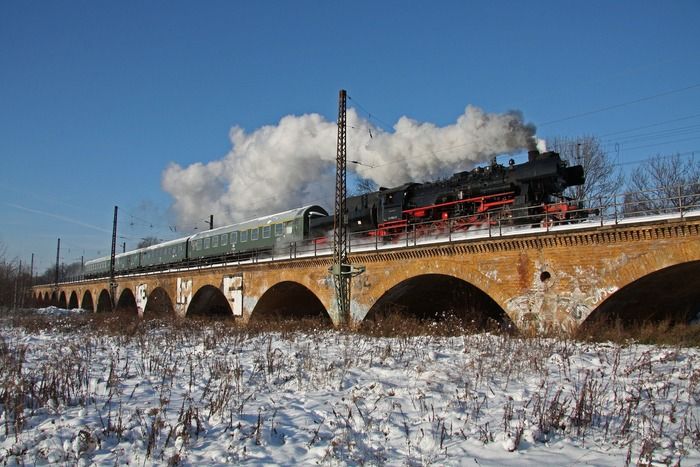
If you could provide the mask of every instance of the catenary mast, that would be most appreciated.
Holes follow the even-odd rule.
[[[347,225],[348,221],[346,205],[347,189],[346,165],[347,159],[347,118],[346,111],[347,95],[346,90],[340,90],[339,95],[338,130],[336,160],[336,173],[334,223],[333,264],[330,270],[334,278],[337,307],[340,323],[349,324],[351,316],[350,312],[351,284],[352,276],[359,274],[364,271],[364,267],[360,266],[353,268],[350,264],[348,258],[348,236]]]

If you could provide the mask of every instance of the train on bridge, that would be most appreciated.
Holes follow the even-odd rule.
[[[569,166],[556,152],[529,151],[527,162],[517,164],[511,159],[506,167],[494,161],[488,166],[454,174],[449,178],[429,183],[409,183],[393,188],[381,188],[375,192],[349,197],[346,201],[348,230],[354,235],[373,237],[388,241],[410,230],[419,235],[438,232],[442,229],[463,230],[486,223],[511,225],[526,224],[536,225],[576,221],[588,215],[579,202],[563,196],[567,188],[583,184],[585,179],[582,165]],[[190,264],[250,258],[263,252],[286,251],[292,246],[325,242],[332,234],[335,219],[323,207],[314,205],[295,209],[213,229],[182,238],[115,255],[114,271],[120,274]],[[90,260],[85,263],[84,273],[87,278],[105,276],[111,272],[111,256]]]

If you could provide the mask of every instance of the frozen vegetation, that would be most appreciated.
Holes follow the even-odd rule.
[[[574,342],[568,339],[526,338],[488,334],[379,338],[337,330],[251,332],[220,322],[195,323],[154,320],[119,322],[114,314],[100,325],[90,324],[78,313],[49,309],[28,319],[5,314],[0,325],[0,465],[44,464],[93,465],[223,465],[227,464],[350,465],[692,465],[700,464],[700,353],[698,349]]]

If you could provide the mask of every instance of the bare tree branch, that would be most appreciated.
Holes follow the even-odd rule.
[[[626,215],[658,214],[700,207],[700,161],[695,161],[693,157],[683,160],[679,153],[670,157],[664,157],[658,155],[647,162],[637,167],[631,174],[625,199],[624,211]]]
[[[140,242],[138,243],[137,248],[143,248],[158,244],[162,242],[162,240],[158,239],[159,238],[153,236],[149,236],[149,237],[142,238]]]
[[[565,194],[579,201],[588,201],[589,205],[608,205],[613,204],[615,195],[621,190],[624,184],[624,177],[620,169],[614,163],[608,154],[603,149],[598,139],[593,136],[583,136],[576,138],[557,137],[547,143],[547,147],[559,153],[561,157],[572,165],[582,165],[586,179],[585,184],[569,188]]]

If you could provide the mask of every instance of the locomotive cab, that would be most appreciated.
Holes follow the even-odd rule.
[[[419,184],[406,184],[396,188],[380,191],[379,194],[378,219],[379,223],[383,223],[401,220],[403,217],[403,211],[408,203],[408,199],[407,195],[412,187]]]

